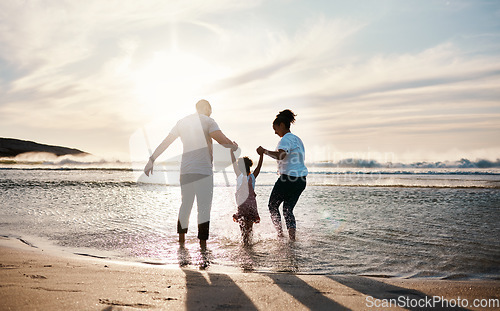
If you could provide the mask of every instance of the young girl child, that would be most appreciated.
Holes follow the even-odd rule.
[[[252,160],[247,157],[240,158],[236,161],[233,151],[231,149],[231,159],[233,164],[233,168],[237,178],[236,200],[238,207],[237,213],[233,215],[233,221],[238,222],[242,233],[242,237],[244,245],[250,245],[253,223],[259,223],[260,219],[257,208],[256,195],[254,191],[255,185],[255,181],[260,172],[263,161],[263,153],[260,154],[259,162],[253,173],[250,173],[250,168],[253,164]]]

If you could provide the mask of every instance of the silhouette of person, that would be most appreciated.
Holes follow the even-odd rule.
[[[202,99],[196,103],[197,113],[189,115],[178,121],[168,135],[152,154],[144,169],[144,173],[148,176],[153,173],[154,162],[179,136],[183,145],[183,149],[180,172],[180,179],[182,202],[179,211],[177,226],[177,232],[179,236],[179,243],[182,247],[185,242],[185,235],[188,231],[189,217],[196,197],[198,208],[198,237],[202,249],[206,249],[206,242],[209,236],[210,213],[213,195],[213,153],[212,138],[228,149],[237,150],[238,145],[225,136],[214,119],[210,118],[212,111],[210,103]]]
[[[308,171],[305,165],[305,149],[301,139],[290,132],[290,125],[295,122],[295,115],[290,109],[280,111],[273,123],[273,128],[275,132],[281,139],[275,151],[271,151],[264,149],[261,145],[257,149],[258,154],[263,153],[277,160],[279,169],[280,176],[274,186],[270,196],[268,205],[272,221],[278,233],[279,238],[283,236],[281,217],[279,210],[279,206],[283,201],[283,212],[290,239],[294,241],[296,237],[296,222],[293,210],[301,194],[306,186],[306,178]]]

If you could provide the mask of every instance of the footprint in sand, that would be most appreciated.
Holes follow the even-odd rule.
[[[0,269],[16,269],[20,267],[15,265],[10,265],[0,264]]]
[[[42,275],[31,275],[23,274],[24,276],[34,279],[46,279],[48,278]]]
[[[102,304],[104,304],[112,306],[129,307],[138,308],[150,308],[155,306],[153,306],[148,304],[138,303],[126,303],[118,301],[106,299],[99,299],[99,303]]]

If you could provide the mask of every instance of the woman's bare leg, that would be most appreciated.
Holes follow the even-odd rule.
[[[288,231],[289,235],[289,239],[292,241],[295,241],[296,239],[296,229],[294,228],[289,228]]]

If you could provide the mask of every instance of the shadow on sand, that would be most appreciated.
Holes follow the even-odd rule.
[[[256,306],[240,287],[226,274],[220,273],[211,273],[207,271],[200,272],[187,266],[192,264],[191,257],[187,249],[180,247],[179,252],[179,264],[186,277],[186,286],[187,290],[186,305],[186,310],[222,309],[258,310]],[[272,280],[283,292],[288,294],[308,309],[315,310],[351,310],[326,296],[320,291],[303,280],[297,274],[299,264],[297,254],[292,244],[280,244],[277,253],[281,255],[282,259],[276,268],[284,273],[266,273],[262,274]],[[432,301],[434,297],[429,296],[422,292],[385,283],[369,277],[361,276],[325,275],[325,277],[354,290],[366,296],[371,297],[371,301],[392,301],[392,307],[401,307],[401,301],[408,303],[403,307],[408,310],[469,310],[460,307],[452,308],[447,308],[437,304],[433,307],[426,304],[422,305],[422,301]],[[242,248],[242,260],[240,264],[243,271],[253,271],[254,253],[251,247]],[[209,251],[202,251],[198,269],[203,271],[210,266]],[[213,302],[213,297],[220,297],[220,301]],[[368,299],[364,303],[368,310]],[[416,302],[421,305],[411,305]]]
[[[384,300],[389,300],[393,299],[395,303],[401,298],[405,304],[406,303],[405,309],[410,310],[470,310],[458,307],[452,308],[441,307],[441,304],[436,304],[434,308],[424,304],[425,301],[432,301],[433,297],[429,296],[422,292],[393,285],[378,281],[371,278],[359,276],[327,276],[332,280],[357,291],[367,296],[373,297],[373,299]],[[412,306],[412,304],[417,304],[419,300],[421,302],[421,306],[416,305]],[[412,301],[408,303],[409,300],[413,300]]]
[[[314,310],[351,310],[325,296],[315,288],[311,286],[295,275],[291,274],[267,274],[266,276],[272,279],[276,285],[278,285],[280,289],[289,294],[309,309]]]
[[[211,308],[220,309],[258,310],[250,299],[229,276],[224,274],[210,273],[202,273],[194,270],[186,269],[182,269],[186,276],[187,297],[186,298],[186,310],[202,310]],[[220,297],[221,301],[213,305],[213,297]]]

